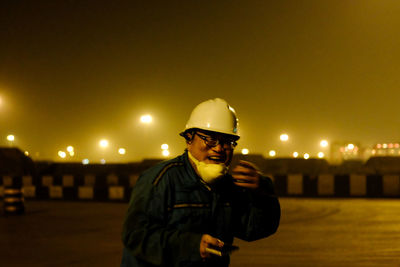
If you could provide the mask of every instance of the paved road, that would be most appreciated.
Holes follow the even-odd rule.
[[[232,267],[259,266],[400,266],[400,200],[336,199],[312,199],[282,198],[281,202],[282,208],[282,221],[278,232],[269,238],[250,243],[238,240],[234,241],[241,249],[232,256]],[[0,216],[0,266],[119,266],[122,247],[120,240],[121,224],[127,207],[126,203],[54,202],[28,201],[26,205],[27,211],[25,215],[8,217]]]
[[[241,251],[232,257],[232,267],[260,266],[400,266],[400,200],[334,199],[281,199],[282,213],[282,219],[280,227],[277,233],[269,238],[257,241],[253,243],[237,242],[241,247]]]

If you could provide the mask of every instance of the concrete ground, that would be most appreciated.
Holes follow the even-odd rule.
[[[400,266],[400,200],[390,199],[319,199],[281,198],[282,218],[280,227],[277,233],[269,238],[250,243],[239,240],[234,241],[241,249],[232,255],[231,267],[260,266]],[[123,218],[127,207],[126,203],[71,202],[47,201],[28,201],[26,205],[26,214],[19,216],[0,216],[0,266],[119,266],[122,248],[120,235]]]

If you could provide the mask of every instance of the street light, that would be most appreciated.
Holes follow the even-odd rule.
[[[310,157],[308,153],[305,153],[303,157],[305,158],[303,159],[307,159],[306,160],[310,158],[308,157]]]
[[[66,153],[63,151],[58,151],[58,156],[63,159],[66,157]]]
[[[125,155],[126,153],[126,149],[124,148],[119,148],[118,153],[121,155]]]
[[[162,151],[162,155],[165,157],[168,157],[170,154],[169,150],[165,149]]]
[[[141,123],[148,124],[150,124],[152,121],[152,116],[148,114],[144,115],[143,114],[140,118]]]
[[[286,133],[284,133],[280,135],[280,139],[283,143],[284,142],[288,141],[289,137]]]
[[[293,152],[293,154],[292,154],[294,158],[296,158],[300,155],[299,154],[298,152]]]
[[[320,145],[322,147],[327,147],[329,144],[327,140],[321,140]]]
[[[247,148],[243,148],[241,152],[244,156],[245,155],[249,154],[249,150]]]
[[[275,157],[276,155],[276,151],[274,150],[270,150],[269,153],[270,158],[271,157]]]
[[[108,140],[104,139],[103,139],[99,141],[99,144],[101,148],[105,148],[109,146],[109,144]]]
[[[324,153],[323,152],[319,152],[318,154],[318,158],[324,158]]]
[[[15,136],[13,135],[9,135],[8,134],[7,139],[9,143],[9,146],[12,147],[13,145],[14,140],[15,142]]]
[[[353,150],[355,147],[355,145],[353,144],[348,144],[347,147],[349,150]],[[383,147],[386,148],[385,145],[386,145],[385,143]]]
[[[162,150],[168,150],[169,146],[168,144],[162,144],[161,147]]]
[[[68,146],[66,149],[70,156],[73,157],[75,155],[74,148],[73,146]]]

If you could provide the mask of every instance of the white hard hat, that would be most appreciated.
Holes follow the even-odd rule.
[[[219,98],[215,98],[203,102],[198,105],[194,108],[186,125],[184,132],[190,129],[199,129],[221,133],[236,136],[239,140],[238,125],[238,119],[235,110],[224,100]]]

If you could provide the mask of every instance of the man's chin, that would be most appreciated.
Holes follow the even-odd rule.
[[[218,161],[208,160],[203,162],[207,164],[211,164],[222,165],[227,166],[225,162]]]

